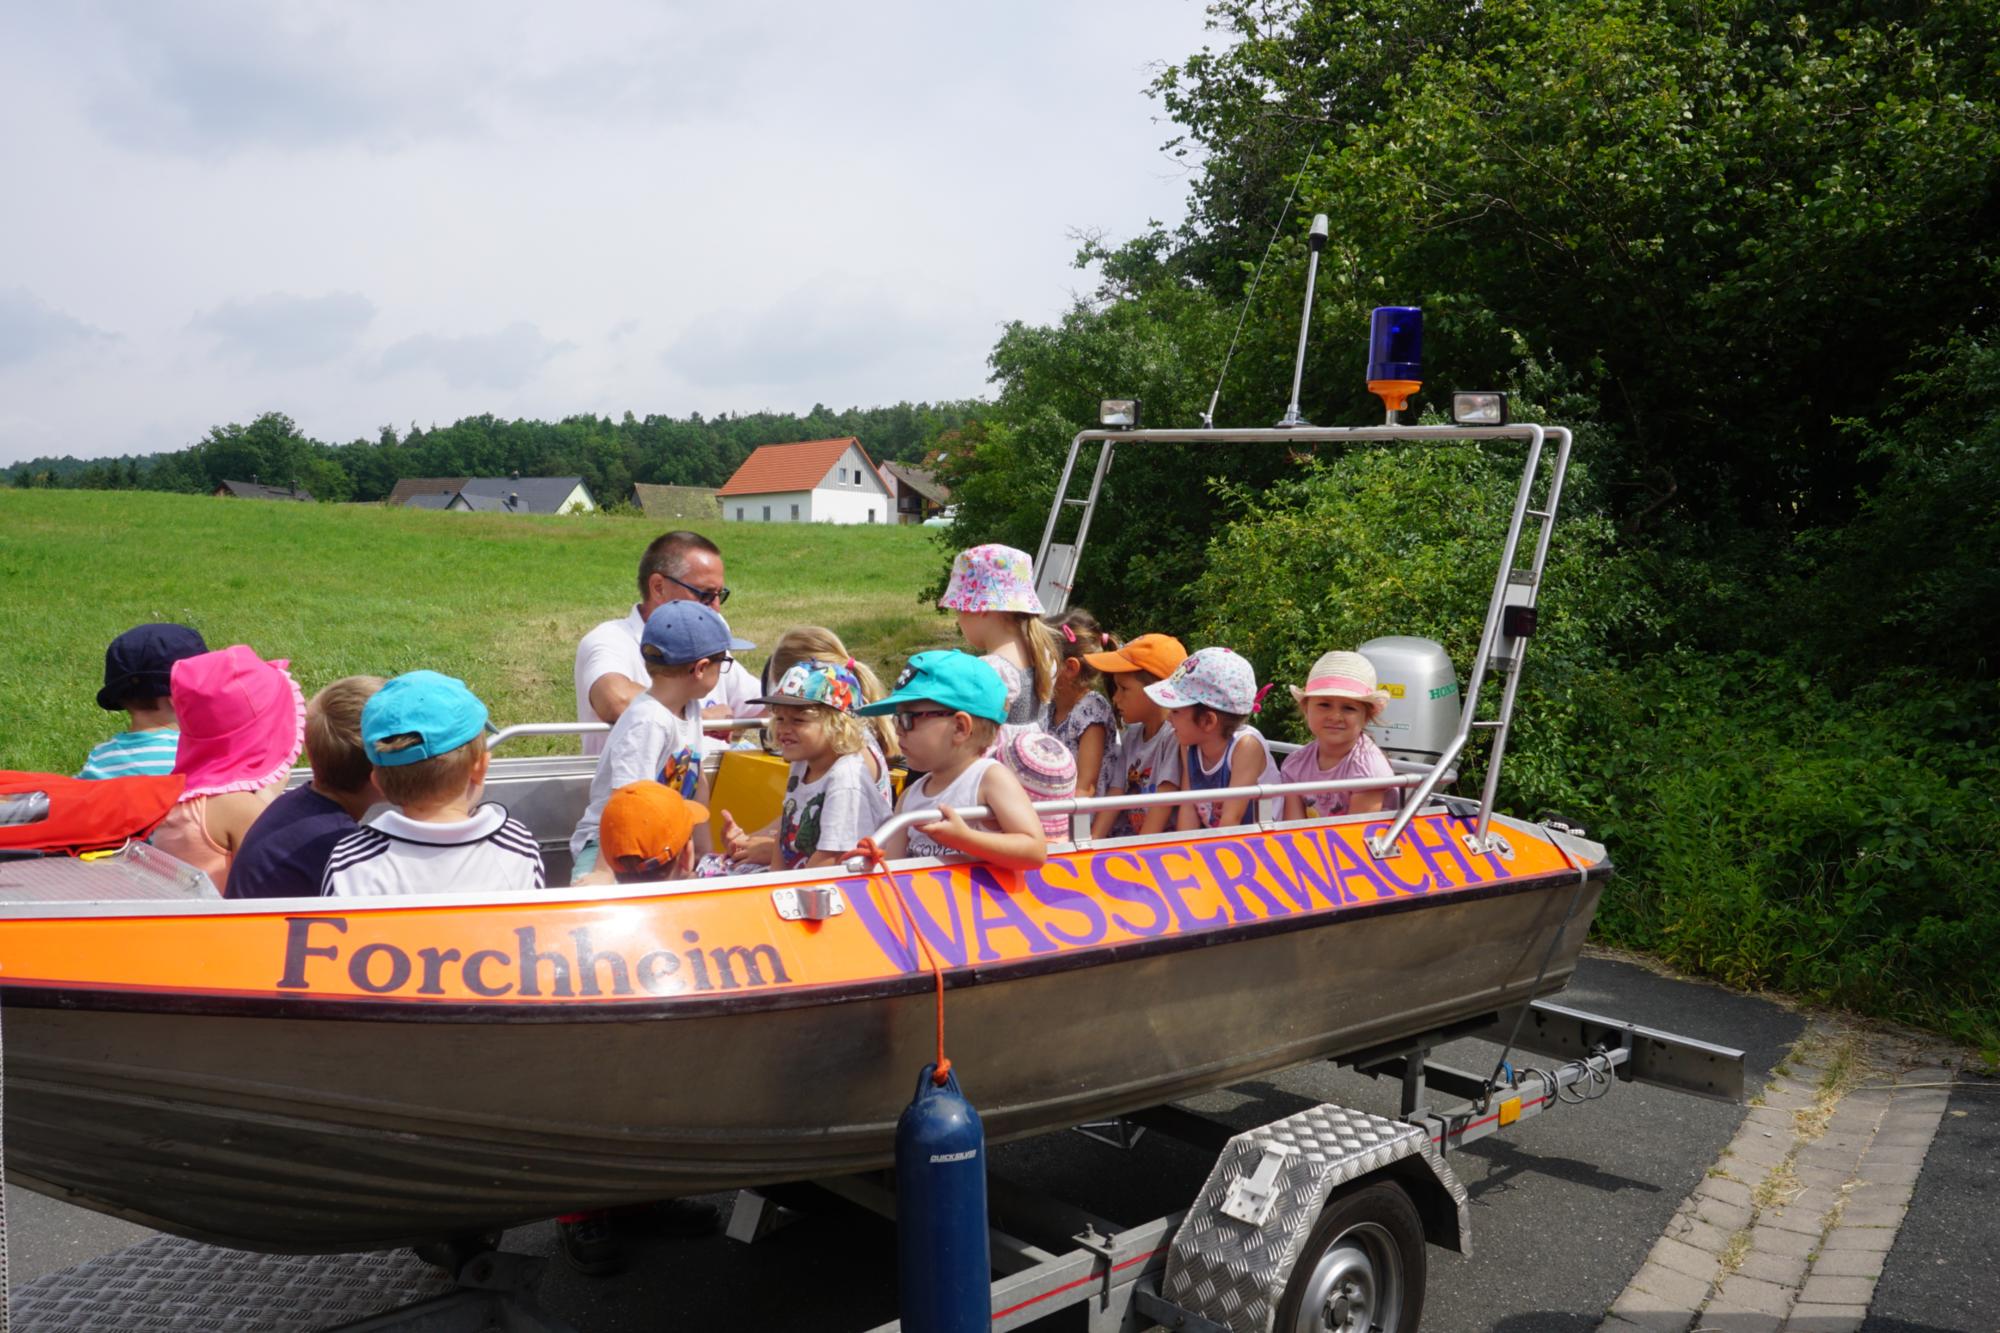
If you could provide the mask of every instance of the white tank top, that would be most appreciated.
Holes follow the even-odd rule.
[[[928,794],[930,775],[909,784],[898,807],[898,812],[940,808],[945,805],[960,810],[980,804],[979,791],[987,770],[998,763],[994,758],[982,757],[974,761],[944,790],[934,795]],[[936,842],[913,826],[907,833],[907,855],[911,857],[941,857],[961,854]],[[971,828],[987,831],[998,831],[997,823],[989,819],[967,820]]]

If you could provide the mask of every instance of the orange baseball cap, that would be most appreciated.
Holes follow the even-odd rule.
[[[1082,661],[1101,672],[1114,673],[1145,671],[1163,680],[1170,676],[1189,653],[1177,638],[1159,634],[1145,634],[1132,640],[1117,651],[1084,655]]]
[[[600,818],[599,841],[602,856],[614,866],[626,858],[665,865],[677,858],[688,843],[696,826],[709,820],[709,810],[655,781],[638,781],[617,789],[608,799]]]

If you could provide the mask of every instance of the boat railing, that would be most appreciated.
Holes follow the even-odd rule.
[[[1387,778],[1369,777],[1294,783],[1261,784],[1229,788],[1181,790],[1035,801],[1031,807],[1040,815],[1077,815],[1109,810],[1129,810],[1251,798],[1253,810],[1262,810],[1261,802],[1287,796],[1346,791],[1368,791],[1386,788],[1418,788],[1432,781],[1433,770]],[[899,812],[877,827],[870,839],[879,847],[888,839],[917,825],[935,822],[943,818],[942,810],[932,808]],[[968,820],[993,818],[993,811],[987,806],[955,807],[956,813]],[[866,857],[849,856],[843,866],[852,873],[869,869]],[[1262,818],[1245,822],[1244,826],[1268,829],[1280,821]],[[1090,837],[1074,838],[1073,845],[1083,849],[1092,845]]]
[[[509,741],[525,738],[606,733],[611,729],[611,724],[599,722],[515,723],[488,735],[486,745],[490,751]],[[757,717],[704,720],[704,731],[743,730],[762,727],[770,720],[766,715]]]

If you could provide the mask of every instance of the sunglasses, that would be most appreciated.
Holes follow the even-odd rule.
[[[728,601],[732,590],[726,586],[704,589],[669,575],[661,575],[690,594],[700,603],[714,607],[719,607]]]
[[[924,720],[935,717],[949,717],[954,715],[954,710],[936,709],[926,710],[899,710],[894,715],[896,725],[899,731],[908,732],[912,730]]]

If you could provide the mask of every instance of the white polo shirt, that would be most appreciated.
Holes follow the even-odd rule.
[[[590,687],[607,672],[621,675],[644,687],[651,681],[640,646],[645,624],[636,603],[625,617],[600,623],[579,641],[573,673],[578,722],[602,722],[589,702]],[[733,717],[755,715],[749,702],[760,694],[756,675],[739,664],[723,672],[715,690],[701,702],[704,708],[719,704],[729,708]],[[607,733],[586,733],[582,738],[582,752],[590,756],[602,753]]]

